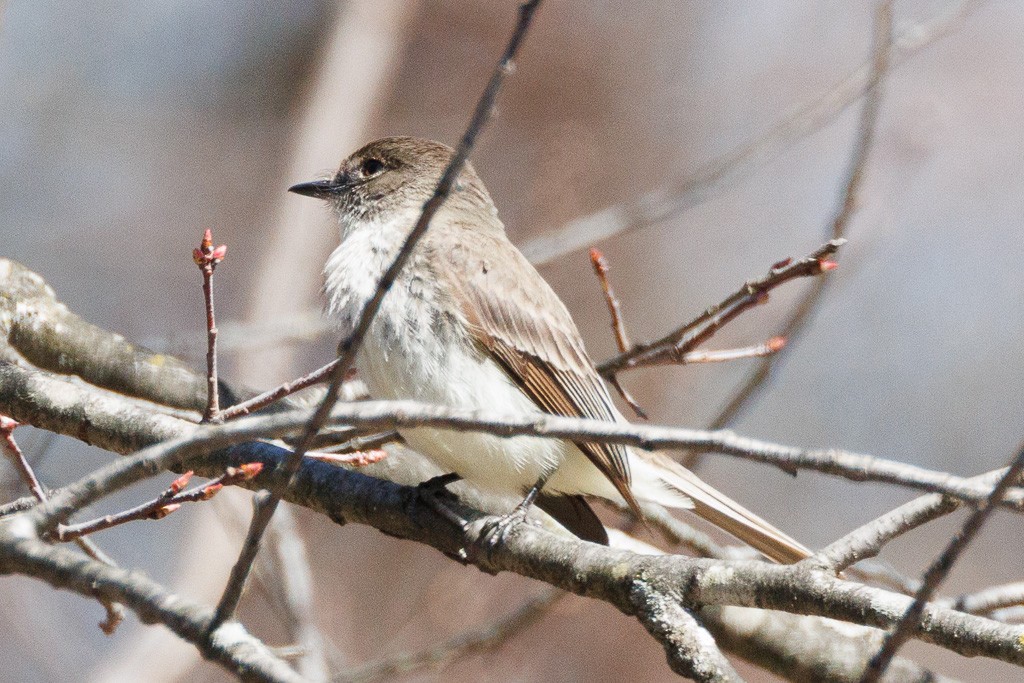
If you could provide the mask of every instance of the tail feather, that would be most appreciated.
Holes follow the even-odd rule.
[[[669,488],[692,501],[692,506],[676,505],[671,507],[692,507],[696,514],[739,539],[778,563],[791,564],[811,556],[811,551],[778,529],[707,484],[690,471],[663,455],[646,453],[642,456],[655,467],[659,479]],[[637,491],[638,497],[649,498],[643,492]]]

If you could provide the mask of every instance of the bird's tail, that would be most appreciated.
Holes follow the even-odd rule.
[[[640,456],[660,482],[669,489],[669,495],[657,494],[648,496],[651,486],[633,487],[637,497],[675,508],[690,508],[698,515],[742,541],[778,563],[791,564],[811,556],[811,552],[798,542],[703,481],[690,471],[664,455],[656,453],[645,453]]]

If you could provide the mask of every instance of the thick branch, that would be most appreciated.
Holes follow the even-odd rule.
[[[636,580],[665,595],[681,596],[681,605],[692,610],[706,604],[733,604],[828,616],[877,627],[889,627],[908,608],[908,597],[839,580],[822,573],[751,562],[711,562],[677,557],[650,558],[566,539],[530,526],[519,526],[492,555],[472,558],[484,571],[513,571],[579,594],[610,602],[629,614],[639,614],[634,592]],[[415,495],[411,489],[320,463],[305,461],[299,471],[295,487],[287,492],[287,499],[325,514],[335,520],[370,524],[390,535],[425,542],[454,558],[475,541],[474,533],[482,518],[470,508],[457,508],[461,515],[479,522],[465,534],[423,506],[409,506]],[[245,418],[222,426],[201,428],[208,441],[204,446],[187,447],[179,440],[179,450],[172,457],[165,445],[156,446],[164,457],[137,456],[111,464],[64,491],[54,493],[54,513],[69,513],[97,497],[101,492],[170,466],[184,454],[206,452],[228,441],[226,433],[241,439],[243,430],[255,430],[258,423],[274,423],[294,429],[301,421],[290,415]],[[931,605],[926,610],[918,636],[963,654],[989,656],[1024,664],[1024,654],[1017,640],[1024,630]],[[251,443],[188,461],[200,473],[252,461],[263,462],[270,471],[280,461],[282,450],[263,443]]]
[[[879,647],[884,634],[879,630],[819,617],[805,617],[773,611],[726,606],[705,608],[698,614],[723,649],[796,683],[811,681],[828,681],[832,683],[856,683],[869,659]],[[886,683],[954,683],[907,659],[897,659],[890,668]]]

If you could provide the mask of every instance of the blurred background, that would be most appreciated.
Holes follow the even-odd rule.
[[[230,250],[217,275],[218,316],[224,335],[223,378],[242,385],[266,388],[330,360],[336,340],[318,331],[320,268],[337,237],[322,206],[284,190],[324,172],[365,141],[386,134],[412,134],[455,144],[515,20],[515,2],[491,0],[309,2],[146,0],[81,3],[70,0],[0,0],[0,236],[3,253],[42,274],[68,306],[90,321],[202,365],[202,299],[190,251],[206,227]],[[841,447],[967,475],[1004,465],[1021,441],[1024,374],[1020,220],[1024,217],[1024,4],[994,0],[977,3],[946,35],[890,72],[858,212],[817,316],[777,369],[769,389],[733,426],[743,434],[795,445]],[[872,2],[590,1],[545,4],[473,158],[517,244],[647,191],[670,188],[759,137],[803,104],[829,91],[871,55]],[[849,109],[666,220],[602,242],[633,338],[653,339],[788,256],[803,256],[823,242],[844,182],[861,100]],[[510,612],[545,587],[509,574],[493,577],[455,564],[427,548],[292,509],[312,569],[313,619],[322,643],[318,669],[331,675],[399,651],[413,651]],[[95,627],[103,613],[95,603],[22,578],[0,578],[0,679],[24,681],[223,681],[230,677],[163,630],[129,619],[109,639]],[[408,676],[406,680],[580,681],[673,680],[662,652],[640,625],[605,605],[571,596],[500,649]],[[109,554],[198,600],[215,601],[243,537],[248,494],[238,493],[169,517],[108,531],[94,538]],[[802,473],[798,475],[711,455],[699,470],[706,479],[815,548],[914,496],[907,491]],[[711,421],[753,364],[742,362],[639,371],[622,378],[657,423],[701,427]],[[595,359],[614,353],[606,310],[585,251],[576,249],[541,268],[571,309]],[[997,514],[951,575],[947,595],[1021,578],[1020,519]],[[47,486],[59,486],[114,456],[68,440],[20,429],[19,436]],[[716,337],[713,348],[759,343],[774,334],[807,283],[796,283]],[[882,557],[915,576],[935,556],[960,517],[955,515],[891,544]],[[1012,680],[1020,671],[997,663],[964,659],[915,642],[904,651],[945,674],[969,681]],[[286,645],[270,579],[247,594],[240,618],[271,645]],[[949,0],[903,0],[896,3],[896,32],[961,6]],[[24,493],[5,471],[4,500]],[[113,504],[137,502],[154,486],[126,493]],[[749,681],[777,680],[740,664]]]

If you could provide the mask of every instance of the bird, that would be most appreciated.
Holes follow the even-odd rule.
[[[568,309],[541,275],[508,238],[494,202],[472,165],[467,162],[374,317],[355,362],[372,398],[409,399],[460,409],[525,414],[541,413],[626,423],[599,375]],[[518,522],[534,502],[582,539],[607,544],[607,533],[586,499],[599,498],[626,505],[641,516],[641,503],[653,503],[676,509],[689,509],[778,563],[794,563],[811,555],[809,549],[715,489],[666,455],[618,445],[416,427],[399,431],[405,442],[451,475],[444,482],[461,478],[482,490],[523,499],[502,521]],[[412,137],[386,137],[367,144],[343,160],[335,174],[289,187],[290,192],[326,201],[339,228],[340,243],[327,260],[323,275],[327,315],[337,321],[342,331],[352,331],[387,268],[397,256],[454,153],[445,144]]]

